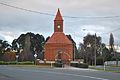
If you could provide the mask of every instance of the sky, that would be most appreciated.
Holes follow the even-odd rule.
[[[113,33],[115,44],[120,44],[120,32],[119,34],[120,28],[120,4],[120,0],[0,0],[0,3],[3,3],[17,7],[31,10],[43,13],[53,14],[51,15],[47,15],[31,12],[13,8],[0,4],[0,39],[6,40],[10,43],[11,43],[13,39],[17,38],[23,33],[32,32],[36,34],[38,33],[44,35],[45,37],[50,36],[52,35],[54,26],[53,23],[55,16],[58,8],[60,8],[60,10],[64,20],[64,30],[65,34],[70,34],[77,44],[77,45],[81,42],[82,44],[83,40],[83,37],[87,35],[88,33],[93,34],[97,33],[97,36],[101,36],[102,38],[102,42],[108,45],[109,43],[109,39],[110,33]],[[70,17],[65,17],[68,16]]]

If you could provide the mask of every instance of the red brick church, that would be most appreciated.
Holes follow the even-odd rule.
[[[64,33],[63,30],[63,21],[59,8],[55,18],[54,23],[54,33],[52,35],[45,44],[45,50],[44,59],[46,59],[46,61],[54,61],[59,59],[60,60],[65,61],[69,61],[73,60],[73,44],[72,43],[67,37]]]

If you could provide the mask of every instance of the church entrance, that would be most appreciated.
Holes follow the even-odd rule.
[[[69,66],[70,66],[70,60],[71,62],[70,57],[71,56],[67,53],[63,51],[65,50],[60,50],[56,52],[55,58],[55,62],[58,63],[62,64],[64,66],[62,67]]]

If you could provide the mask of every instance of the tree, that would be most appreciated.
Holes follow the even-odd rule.
[[[96,55],[96,57],[100,56],[100,49],[101,41],[101,37],[99,36],[97,37],[96,35],[86,34],[88,35],[84,37],[83,42],[84,40],[83,46],[84,44],[84,55],[85,53],[84,57],[84,61],[87,63],[92,65],[94,63],[95,57]],[[95,52],[96,52],[96,53],[95,54]]]
[[[17,50],[18,48],[17,44],[17,40],[15,38],[12,43],[12,50]]]
[[[43,35],[35,34],[37,35],[33,35],[35,36],[31,39],[31,47],[32,51],[36,52],[37,54],[37,58],[41,59],[42,61],[44,58],[44,51],[43,53],[44,47],[45,39]]]
[[[103,62],[108,61],[110,61],[112,56],[111,56],[110,52],[108,48],[105,47],[107,46],[103,43],[102,42],[101,49],[102,55],[101,55],[103,58]]]
[[[109,43],[110,49],[110,53],[114,52],[114,38],[112,32],[110,35]]]
[[[16,59],[16,55],[14,51],[13,53],[9,47],[4,54],[3,58],[4,56],[4,61],[15,61]]]
[[[46,42],[49,40],[50,36],[48,36],[45,41]]]
[[[84,44],[82,43],[80,43],[78,49],[78,58],[81,59],[85,59],[85,51]]]
[[[9,45],[7,41],[0,40],[0,60],[3,60],[3,55],[4,57],[5,51],[6,51],[8,47],[11,47],[10,43]]]
[[[23,61],[24,60],[28,60],[33,61],[34,59],[34,54],[36,53],[37,54],[37,58],[42,59],[43,59],[43,54],[42,50],[43,52],[44,43],[45,41],[44,36],[38,34],[34,34],[34,33],[29,32],[25,34],[21,34],[18,38],[18,39],[13,40],[12,45],[12,47],[15,51],[17,48],[17,54],[19,54],[20,58],[19,56],[19,60]],[[22,52],[20,51],[23,50]]]

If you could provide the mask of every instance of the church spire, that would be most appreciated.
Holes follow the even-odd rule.
[[[60,12],[59,7],[56,15],[55,20],[63,20]]]
[[[54,22],[54,32],[63,32],[63,21],[59,8],[58,9]]]

